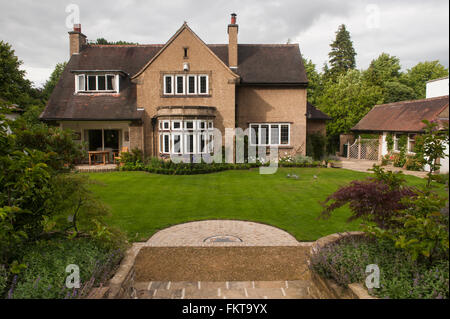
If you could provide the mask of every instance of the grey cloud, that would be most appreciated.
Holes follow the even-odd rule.
[[[385,52],[399,55],[403,63],[407,62],[408,66],[423,60],[439,59],[448,67],[448,0],[435,0],[423,2],[418,0],[407,1],[403,0],[385,1],[351,1],[325,0],[321,1],[277,0],[194,0],[164,0],[142,1],[138,0],[104,1],[83,0],[75,1],[48,0],[42,1],[16,0],[0,2],[0,39],[11,43],[19,58],[24,61],[24,68],[30,71],[40,69],[39,74],[30,74],[31,79],[40,85],[46,80],[45,71],[49,75],[55,64],[68,59],[68,40],[65,7],[72,3],[79,5],[82,30],[92,40],[101,37],[114,41],[123,40],[144,43],[165,43],[181,25],[186,20],[193,30],[207,43],[226,43],[227,39],[226,27],[229,22],[229,13],[237,12],[240,27],[239,38],[240,43],[285,43],[288,38],[301,41],[301,48],[303,53],[321,67],[329,50],[329,44],[339,23],[347,22],[352,25],[350,30],[358,52],[358,66],[363,67],[375,56],[370,55]],[[395,16],[389,15],[388,30],[382,29],[377,33],[367,31],[359,23],[362,5],[376,3],[387,12],[396,12]],[[412,21],[408,14],[417,17],[417,13],[425,7],[430,8],[418,21]],[[435,16],[441,17],[445,9],[446,15],[445,21],[435,21]],[[306,34],[310,30],[316,30],[317,36],[298,36]],[[324,25],[329,16],[333,19],[334,25]],[[446,26],[446,31],[435,32],[436,28],[440,30]],[[416,43],[426,44],[421,46]]]

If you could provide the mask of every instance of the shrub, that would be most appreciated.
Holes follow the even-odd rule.
[[[401,202],[403,198],[416,196],[416,191],[412,188],[405,185],[405,181],[402,172],[386,172],[378,166],[374,165],[373,170],[376,177],[369,177],[365,180],[361,181],[357,180],[352,182],[348,185],[340,188],[334,193],[327,197],[323,205],[324,209],[321,214],[321,218],[329,218],[334,210],[348,204],[352,213],[348,220],[350,221],[361,218],[365,222],[370,224],[374,223],[383,229],[388,228],[392,226],[392,217],[396,211],[406,208],[405,203]]]
[[[117,265],[123,255],[123,251],[120,249],[115,250],[104,246],[99,242],[84,238],[69,240],[65,239],[40,241],[35,244],[28,247],[23,251],[23,257],[21,262],[27,266],[25,270],[18,274],[8,292],[8,297],[16,299],[27,298],[74,298],[83,296],[87,294],[92,286],[98,285],[105,282],[110,278],[112,271]],[[65,270],[68,264],[74,264],[79,266],[80,272],[80,281],[81,285],[80,289],[69,289],[65,287],[65,281],[68,274]]]
[[[449,263],[448,259],[437,260],[430,265],[413,259],[406,251],[395,248],[390,241],[359,237],[357,238],[348,237],[324,247],[311,258],[311,266],[314,271],[323,276],[334,280],[341,285],[345,285],[356,282],[364,284],[366,276],[365,269],[368,264],[377,264],[380,270],[380,288],[371,289],[370,294],[383,298],[449,298]]]
[[[428,258],[430,262],[435,258],[441,258],[448,259],[449,242],[448,231],[448,216],[442,213],[448,199],[428,191],[419,193],[415,198],[404,198],[403,201],[406,208],[396,213],[396,215],[390,218],[399,226],[386,230],[371,226],[367,229],[380,238],[386,238],[393,241],[396,247],[404,249],[410,253],[414,260],[421,256]]]
[[[307,156],[311,157],[315,160],[320,160],[325,156],[326,140],[326,136],[318,132],[315,133],[307,134],[306,139],[307,148],[306,146]]]

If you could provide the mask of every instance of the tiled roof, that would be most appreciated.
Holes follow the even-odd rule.
[[[351,129],[355,131],[386,131],[409,132],[418,132],[422,131],[425,125],[421,121],[425,119],[430,121],[438,119],[438,115],[448,108],[449,102],[449,96],[447,96],[411,101],[404,101],[393,103],[380,105],[376,105],[356,126]]]
[[[141,114],[136,109],[136,86],[129,79],[138,72],[164,47],[161,43],[153,45],[86,45],[79,55],[72,55],[41,117],[46,120],[68,119],[87,120],[124,120],[141,119]],[[239,59],[238,69],[234,70],[241,78],[241,84],[296,85],[307,85],[307,77],[298,45],[291,44],[279,45],[240,44],[238,49]],[[100,95],[74,95],[75,89],[74,76],[72,72],[77,70],[95,70],[99,71],[118,70],[125,72],[128,76],[121,81],[120,88],[120,94]],[[228,45],[207,45],[211,50],[228,66]]]
[[[326,114],[321,111],[311,104],[312,103],[307,102],[307,119],[310,120],[330,120],[331,118]]]

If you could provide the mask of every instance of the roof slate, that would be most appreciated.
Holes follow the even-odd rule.
[[[330,117],[326,114],[318,109],[310,103],[308,101],[307,103],[307,119],[310,120],[331,120],[331,117]]]
[[[141,118],[141,112],[137,112],[136,101],[136,86],[131,82],[130,78],[142,69],[164,46],[162,43],[153,45],[86,45],[79,55],[72,55],[42,114],[40,119],[49,120],[134,120]],[[258,84],[281,85],[285,84],[306,85],[308,81],[299,48],[298,44],[273,45],[257,44],[240,44],[238,48],[239,60],[238,70],[234,70],[241,78],[241,84]],[[119,94],[88,95],[82,94],[75,95],[75,84],[73,70],[95,70],[100,71],[121,70],[129,76],[122,76]],[[228,44],[213,45],[207,45],[228,67]]]
[[[419,132],[423,130],[426,125],[421,121],[425,119],[429,121],[436,120],[438,119],[438,115],[449,105],[449,96],[447,96],[411,101],[404,101],[393,103],[380,105],[376,105],[356,126],[351,129],[354,131],[380,131],[403,132]]]

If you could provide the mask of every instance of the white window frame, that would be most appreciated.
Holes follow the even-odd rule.
[[[187,95],[197,95],[197,76],[195,75],[187,75],[186,80],[186,91]],[[194,93],[190,93],[189,91],[190,87],[190,83],[189,78],[194,78]]]
[[[76,93],[81,92],[85,92],[86,90],[86,78],[85,74],[78,74],[76,75],[75,76],[75,87]],[[84,86],[84,88],[80,89],[79,84],[80,78],[84,79],[83,80]]]
[[[75,77],[75,87],[76,93],[82,92],[85,93],[118,93],[120,92],[119,85],[120,81],[119,80],[119,75],[115,74],[107,73],[103,74],[77,74]],[[105,78],[105,90],[99,90],[98,81],[99,76],[104,76]],[[95,79],[96,89],[94,90],[89,89],[89,77],[95,77]],[[114,77],[113,82],[114,80],[113,88],[112,90],[108,90],[108,83],[107,79],[109,75]],[[79,86],[79,79],[84,77],[84,82],[85,86],[82,90]]]
[[[161,133],[160,136],[160,142],[159,149],[160,153],[165,154],[170,154],[171,138],[170,133]],[[169,149],[167,150],[163,149],[165,148],[165,139],[166,135],[168,137],[169,141],[168,145]]]
[[[198,75],[198,95],[208,95],[209,93],[209,76],[204,74],[200,74],[202,75]],[[204,93],[201,92],[201,78],[204,77],[206,78],[206,92]]]
[[[197,154],[196,143],[197,145],[195,136],[198,135],[194,132],[187,132],[183,134],[184,144],[184,150],[183,148],[184,153],[183,154]],[[188,141],[186,140],[190,137],[188,136],[193,136],[192,140],[193,144],[192,147],[192,152],[188,152],[187,148],[189,145]]]
[[[249,142],[251,146],[274,146],[289,147],[290,145],[291,127],[290,123],[249,123]],[[269,127],[268,131],[269,135],[268,138],[269,144],[261,144],[261,126],[264,125],[268,125]],[[288,144],[281,144],[281,127],[284,126],[288,126]],[[278,139],[279,143],[277,144],[271,143],[272,141],[272,125],[278,125],[278,132],[279,130]],[[253,125],[258,127],[257,134],[258,139],[256,144],[252,143],[251,129]]]
[[[279,146],[290,146],[291,134],[291,125],[288,123],[282,123],[278,124],[280,125],[280,142]],[[281,141],[282,137],[281,136],[281,127],[284,126],[288,126],[288,143],[286,144],[282,144]]]
[[[174,154],[183,154],[183,136],[184,134],[180,132],[175,132],[177,133],[171,133],[171,152]],[[175,136],[179,136],[180,138],[180,152],[175,152]]]
[[[172,123],[171,125],[171,129],[176,131],[180,131],[183,130],[183,121],[181,120],[172,120],[171,123]],[[179,123],[180,125],[180,127],[179,128],[175,128],[174,125],[174,123]]]
[[[210,153],[214,153],[214,134],[212,133],[208,133],[207,136],[208,137],[207,142],[207,152]]]
[[[194,130],[194,132],[197,128],[196,123],[198,121],[194,120],[184,120],[183,122],[184,126],[184,130],[191,131],[189,130]],[[192,128],[188,128],[187,125],[188,122],[192,122],[193,127]]]
[[[200,130],[204,130],[204,131],[208,130],[208,121],[204,120],[198,120],[197,123],[197,129]],[[201,126],[203,122],[204,126],[203,129]]]
[[[197,133],[198,139],[198,146],[197,153],[202,154],[207,154],[208,152],[208,146],[209,136],[207,133],[203,132],[199,132]],[[204,144],[205,142],[204,149],[201,148],[201,140],[202,136],[204,139]]]
[[[272,145],[282,145],[281,142],[281,125],[279,124],[273,124],[273,123],[269,125],[270,134],[270,138],[269,143]],[[278,126],[278,143],[272,143],[272,126]],[[283,145],[285,145],[284,143]]]
[[[177,75],[173,78],[175,78],[174,87],[175,85],[175,95],[186,95],[186,77],[183,75]],[[178,79],[182,77],[183,89],[181,93],[178,92]]]
[[[172,75],[164,75],[163,80],[163,89],[164,95],[174,95],[174,76]],[[166,78],[171,78],[171,93],[168,93],[166,89],[167,89],[166,84]]]
[[[163,121],[159,121],[159,129],[163,131],[167,131],[171,129],[171,124],[169,120],[161,120]],[[165,125],[169,126],[166,129]]]
[[[413,133],[409,133],[407,139],[407,149],[408,153],[413,154],[415,154],[414,149],[411,150],[410,147],[410,142],[413,141],[415,143],[417,134]],[[414,138],[410,138],[410,136],[414,136]]]

